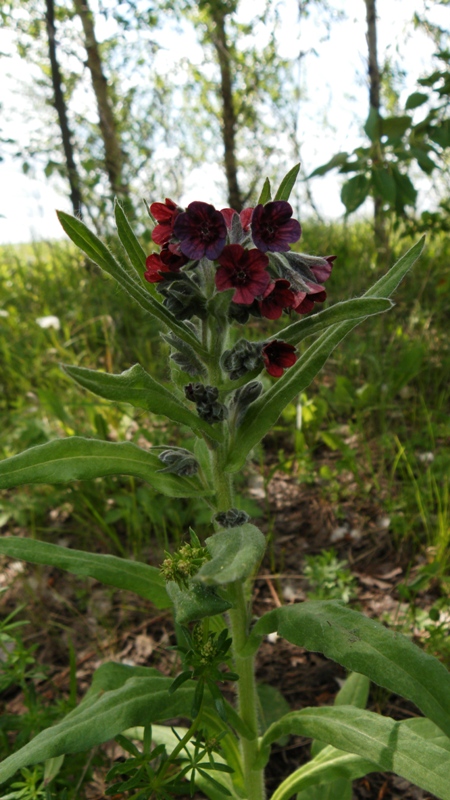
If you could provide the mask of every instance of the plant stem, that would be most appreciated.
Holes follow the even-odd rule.
[[[246,791],[246,800],[264,800],[265,796],[264,781],[264,773],[262,769],[252,769],[258,750],[257,696],[254,669],[254,655],[243,657],[242,653],[247,639],[251,616],[250,605],[246,597],[246,586],[241,582],[236,582],[230,586],[230,597],[235,607],[229,611],[232,636],[232,648],[235,670],[240,675],[237,683],[238,695],[238,711],[243,721],[253,733],[253,737],[249,739],[242,737],[240,741],[243,769]],[[233,492],[233,483],[231,475],[225,472],[223,468],[220,450],[212,452],[212,462],[217,501],[217,511],[226,511],[232,506]]]
[[[257,695],[254,668],[254,655],[244,657],[240,655],[247,640],[250,617],[249,605],[245,596],[245,586],[241,583],[236,582],[233,586],[235,607],[230,612],[235,670],[240,676],[237,686],[238,690],[238,710],[242,719],[254,734],[252,739],[241,738],[241,749],[247,800],[265,800],[264,773],[262,769],[252,769],[258,750]]]

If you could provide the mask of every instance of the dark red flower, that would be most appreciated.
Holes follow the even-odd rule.
[[[160,245],[166,245],[171,238],[173,231],[173,226],[175,219],[182,210],[170,199],[166,198],[164,204],[157,202],[151,204],[150,209],[152,216],[156,219],[158,223],[152,231],[152,238],[154,242]]]
[[[327,296],[324,288],[318,285],[310,284],[310,289],[309,293],[301,292],[296,293],[296,302],[292,309],[297,313],[302,314],[309,313],[313,308],[315,302],[324,302]]]
[[[164,279],[164,273],[170,273],[179,272],[180,268],[186,264],[189,259],[181,253],[177,251],[176,246],[166,245],[159,254],[152,254],[147,257],[146,262],[146,270],[143,277],[148,281],[152,283],[159,282]]]
[[[236,291],[233,297],[233,302],[247,305],[251,304],[256,296],[263,295],[270,281],[270,276],[266,269],[268,265],[268,257],[257,249],[245,250],[240,244],[233,244],[225,247],[220,257],[217,259],[220,265],[216,273],[215,280],[216,286],[219,291],[234,287]]]
[[[262,351],[265,366],[269,374],[275,377],[279,377],[283,374],[283,370],[293,365],[297,361],[296,348],[292,345],[286,343],[280,340],[273,340],[268,342],[263,346]]]
[[[214,260],[219,256],[225,245],[227,231],[225,221],[221,213],[211,205],[200,201],[194,201],[188,205],[187,210],[176,217],[173,230],[175,236],[179,239],[181,251],[191,259],[198,260],[205,256],[209,259]]]
[[[246,234],[250,229],[250,224],[253,212],[253,208],[251,207],[242,210],[239,214],[240,220],[243,230]],[[227,228],[230,229],[232,225],[233,215],[238,213],[234,209],[228,208],[223,208],[220,212],[224,218]]]
[[[301,233],[301,226],[297,220],[291,219],[293,211],[291,205],[285,201],[272,201],[263,206],[259,205],[254,209],[251,221],[252,237],[257,248],[264,252],[269,251],[273,252],[288,251],[290,243],[299,240]]]
[[[290,284],[288,280],[278,279],[268,286],[259,305],[262,316],[271,319],[277,319],[281,316],[284,309],[294,307],[296,300],[296,293],[290,288]]]

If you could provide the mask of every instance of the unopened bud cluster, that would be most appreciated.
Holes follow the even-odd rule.
[[[166,557],[160,568],[161,573],[167,582],[174,581],[182,588],[187,587],[189,581],[199,570],[204,563],[210,559],[207,549],[198,544],[186,543],[181,546],[177,552],[172,555],[166,552]]]

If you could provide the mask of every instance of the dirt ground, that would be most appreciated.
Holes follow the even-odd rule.
[[[356,596],[351,602],[371,617],[380,618],[399,609],[398,585],[411,567],[411,554],[394,547],[386,518],[380,506],[369,496],[356,505],[354,500],[340,503],[338,519],[333,503],[327,500],[319,485],[300,485],[295,476],[275,471],[265,493],[261,480],[253,480],[251,491],[254,500],[265,507],[264,518],[258,521],[264,531],[270,534],[270,546],[254,587],[254,614],[261,614],[281,604],[303,601],[306,597],[307,583],[301,571],[304,556],[334,547],[339,557],[346,559],[356,580]],[[156,666],[168,675],[176,670],[176,653],[166,647],[174,642],[170,612],[157,612],[145,602],[123,592],[116,592],[93,581],[87,581],[47,568],[35,568],[5,560],[2,580],[6,590],[3,594],[1,613],[11,610],[19,600],[26,603],[26,617],[30,622],[23,634],[26,644],[37,643],[39,662],[49,667],[48,678],[39,682],[37,689],[51,702],[52,696],[69,692],[68,648],[71,640],[77,655],[77,684],[80,697],[87,688],[93,671],[103,662],[111,659],[134,665]],[[280,639],[264,642],[258,655],[257,676],[259,681],[277,686],[293,709],[331,704],[345,675],[344,670],[318,653],[309,653]],[[372,774],[354,783],[354,800],[432,800],[433,796],[392,775]],[[274,747],[267,773],[268,795],[292,771],[309,758],[309,740],[292,737],[286,747]],[[420,714],[413,705],[374,686],[369,708],[399,719]],[[0,698],[0,711],[11,714],[24,712],[23,697],[20,692],[5,692]],[[107,770],[98,768],[84,796],[88,800],[103,799],[103,776]],[[431,605],[434,599],[424,594],[419,600],[424,606]],[[148,557],[157,564],[161,555],[153,551]],[[108,745],[105,750],[113,760],[114,748]]]

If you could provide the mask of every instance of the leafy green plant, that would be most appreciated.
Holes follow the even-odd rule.
[[[305,557],[305,566],[303,572],[311,588],[308,592],[309,599],[320,600],[340,600],[347,603],[354,594],[356,583],[346,561],[338,559],[334,549],[322,551],[319,555],[310,555]]]
[[[394,632],[333,600],[318,600],[274,609],[252,624],[250,585],[267,547],[264,535],[235,504],[234,481],[250,454],[276,422],[285,407],[305,390],[339,343],[361,321],[392,308],[389,298],[420,254],[424,243],[419,242],[361,297],[343,302],[312,316],[295,318],[273,338],[245,340],[229,333],[252,313],[270,320],[280,318],[285,308],[303,315],[325,296],[324,282],[331,273],[333,259],[293,253],[288,247],[301,233],[288,201],[299,167],[289,172],[272,199],[268,179],[255,209],[217,211],[208,203],[194,202],[184,211],[169,199],[150,208],[157,222],[152,235],[162,252],[146,257],[120,206],[115,207],[118,234],[130,261],[127,267],[79,220],[61,212],[58,217],[71,239],[122,287],[126,294],[163,326],[165,341],[170,344],[173,385],[171,392],[139,364],[117,375],[69,365],[65,371],[84,388],[110,401],[127,402],[151,414],[160,414],[193,432],[193,446],[157,445],[147,450],[130,441],[115,442],[77,436],[51,441],[4,460],[0,465],[0,488],[37,483],[59,483],[123,474],[144,480],[167,498],[192,497],[201,498],[210,513],[210,535],[202,542],[194,531],[175,553],[167,553],[161,571],[150,565],[109,555],[87,553],[24,538],[6,537],[0,540],[0,553],[35,563],[49,564],[132,591],[162,608],[172,607],[179,635],[178,648],[184,666],[177,677],[167,678],[154,668],[108,663],[95,672],[91,686],[79,706],[0,764],[0,781],[10,780],[18,769],[99,745],[115,736],[131,757],[111,773],[109,792],[131,790],[134,798],[169,797],[196,787],[213,800],[225,796],[262,800],[265,796],[264,771],[273,742],[294,732],[324,744],[309,766],[283,781],[272,796],[284,800],[314,785],[327,792],[330,783],[343,778],[342,796],[348,796],[352,779],[377,769],[394,771],[446,800],[450,798],[448,779],[450,743],[450,676],[443,665]],[[275,631],[292,643],[324,654],[362,677],[364,691],[347,691],[344,704],[285,713],[260,730],[254,662],[262,638]],[[426,717],[401,722],[367,711],[361,701],[368,679],[413,701]],[[183,717],[191,722],[184,731],[160,728],[162,721]],[[237,686],[237,706],[227,701],[221,684],[231,679]],[[277,381],[263,384],[257,379],[264,368]]]

